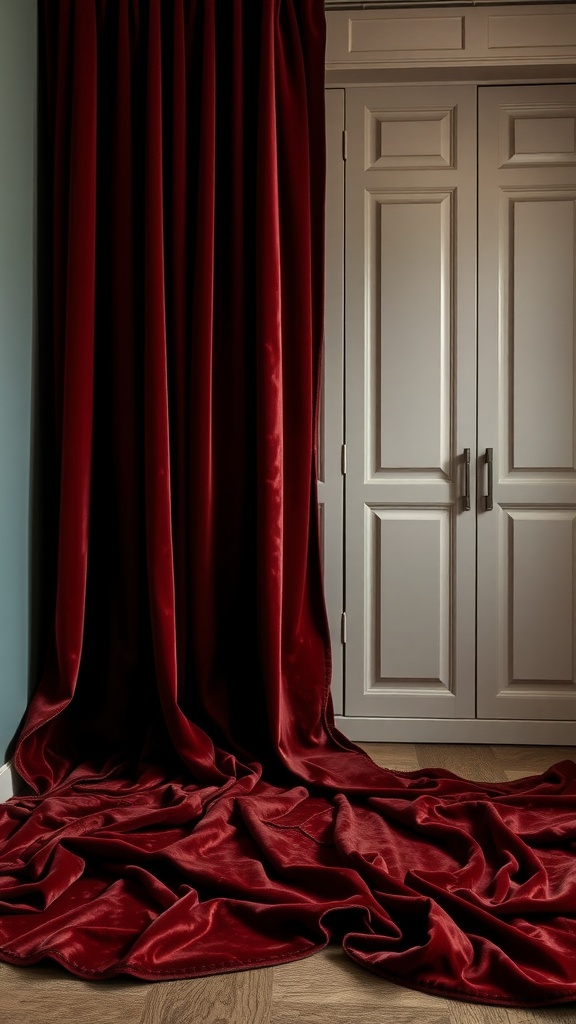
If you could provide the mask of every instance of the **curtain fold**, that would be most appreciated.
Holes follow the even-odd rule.
[[[28,965],[50,957],[84,979],[124,973],[154,981],[290,961],[339,940],[352,959],[387,978],[430,992],[470,1001],[525,1006],[576,1001],[576,765],[564,760],[539,777],[498,784],[472,783],[443,770],[403,773],[382,770],[334,728],[329,692],[330,656],[320,568],[315,475],[315,442],[323,322],[324,84],[324,11],[319,0],[40,0],[41,148],[43,252],[40,330],[47,492],[45,544],[58,555],[44,592],[52,623],[44,671],[19,735],[13,760],[29,791],[3,805],[0,815],[0,959]]]

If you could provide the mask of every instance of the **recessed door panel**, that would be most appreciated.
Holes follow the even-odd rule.
[[[371,675],[371,691],[410,688],[425,691],[429,688],[450,690],[452,585],[450,529],[450,512],[446,509],[397,509],[370,509],[370,568],[377,599],[371,603],[373,610],[380,613],[373,618],[370,638],[375,661]]]
[[[576,227],[576,188],[573,197],[565,193],[547,193],[507,196],[514,233],[509,241],[512,273],[512,299],[509,354],[512,365],[511,377],[513,421],[512,470],[532,471],[537,470],[574,469],[574,298]]]
[[[448,480],[450,469],[450,427],[452,416],[450,379],[452,362],[451,341],[451,241],[453,230],[451,193],[370,195],[371,219],[377,234],[378,262],[369,293],[376,323],[376,348],[372,360],[380,384],[374,409],[378,419],[377,430],[379,449],[375,473],[410,472]]]
[[[454,166],[454,127],[453,108],[444,109],[427,107],[423,109],[376,110],[366,109],[366,169],[411,170]]]
[[[574,533],[576,522],[576,510],[508,510],[508,547],[512,571],[509,582],[509,598],[511,615],[510,684],[538,683],[546,693],[553,687],[573,686],[574,666]]]

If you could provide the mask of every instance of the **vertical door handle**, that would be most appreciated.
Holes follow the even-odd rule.
[[[471,510],[470,487],[470,448],[465,448],[463,453],[464,457],[464,475],[465,481],[463,503],[463,510]]]
[[[487,511],[493,510],[493,447],[486,448],[487,482],[487,493],[485,501],[486,501],[485,507]]]

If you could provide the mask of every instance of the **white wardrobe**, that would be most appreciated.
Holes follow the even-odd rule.
[[[547,79],[541,63],[515,73],[530,84],[489,80],[439,81],[440,22],[454,44],[454,22],[482,12],[491,39],[489,11],[433,11],[334,13],[328,49],[343,66],[331,74],[342,82],[327,89],[327,298],[325,383],[320,434],[320,484],[326,592],[332,632],[335,704],[339,727],[354,739],[395,741],[571,743],[576,735],[576,85]],[[505,41],[514,43],[528,25],[528,42],[539,42],[550,17],[545,8],[515,8]],[[392,53],[398,65],[430,39],[432,55],[412,59],[429,81],[392,81],[390,52],[374,48],[393,39],[403,44]],[[564,5],[563,46],[576,51],[576,8]],[[347,39],[354,66],[368,53],[370,69],[347,66],[334,40]],[[455,78],[473,79],[475,68],[461,67]]]

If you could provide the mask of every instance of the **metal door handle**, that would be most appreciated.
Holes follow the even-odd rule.
[[[493,510],[493,447],[486,448],[487,480],[487,493],[485,501],[486,501],[485,507],[487,511]]]
[[[470,487],[470,448],[464,448],[464,463],[465,485],[463,503],[463,510],[471,510]]]

